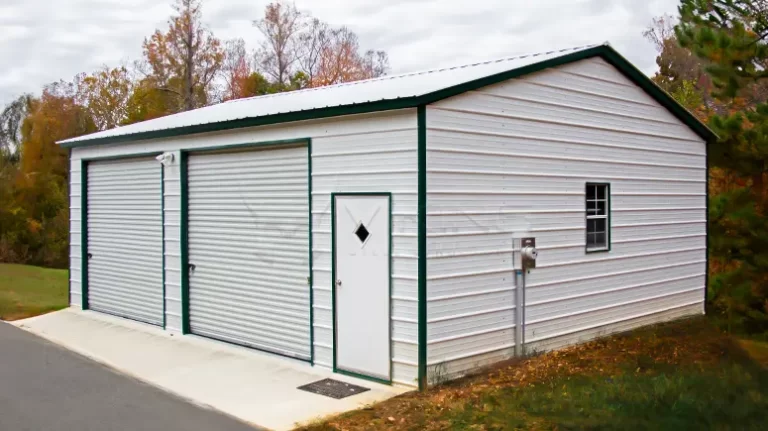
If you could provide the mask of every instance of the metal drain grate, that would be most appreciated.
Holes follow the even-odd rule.
[[[371,389],[332,379],[324,379],[319,381],[298,387],[298,389],[317,394],[322,395],[336,399],[341,399],[368,391]]]

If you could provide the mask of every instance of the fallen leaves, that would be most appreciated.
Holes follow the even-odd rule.
[[[691,319],[638,330],[631,333],[602,339],[529,358],[517,358],[491,366],[474,375],[433,388],[423,393],[415,392],[406,394],[378,404],[369,410],[361,410],[335,418],[319,426],[310,426],[307,430],[447,430],[456,428],[443,418],[451,411],[459,411],[471,405],[483,412],[491,412],[494,406],[483,400],[491,393],[517,387],[533,387],[552,384],[556,379],[584,375],[602,375],[609,381],[625,372],[633,370],[638,374],[647,372],[641,361],[654,365],[676,366],[682,364],[699,363],[703,365],[713,364],[722,358],[728,339],[711,328],[705,319]],[[485,429],[480,425],[471,425],[466,429]],[[557,389],[562,396],[569,396],[568,391]]]

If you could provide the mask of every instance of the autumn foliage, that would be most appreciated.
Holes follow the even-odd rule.
[[[228,100],[362,79],[383,75],[388,69],[387,55],[382,51],[361,52],[356,34],[346,27],[333,28],[290,4],[280,1],[266,5],[262,17],[253,21],[264,37],[254,43],[259,47],[249,52],[243,39],[220,41],[203,22],[203,0],[174,0],[172,16],[168,19],[166,28],[158,29],[142,41],[143,58],[135,62],[114,67],[106,65],[91,73],[80,73],[70,81],[61,81],[47,86],[37,95],[26,94],[10,102],[0,113],[0,261],[59,267],[67,267],[69,242],[68,153],[55,143],[68,138],[160,117]]]
[[[766,68],[768,64],[768,9],[765,2],[756,0],[681,0],[679,20],[669,16],[656,18],[644,35],[657,46],[659,71],[653,79],[676,99],[709,125],[719,135],[719,140],[708,147],[709,177],[709,253],[710,271],[708,295],[710,313],[722,318],[724,326],[729,329],[764,334],[768,333],[768,75]]]
[[[66,266],[67,258],[69,218],[67,177],[68,173],[68,153],[54,143],[59,140],[95,131],[96,127],[88,112],[78,103],[70,85],[64,84],[54,84],[45,88],[39,98],[26,98],[25,117],[19,125],[20,144],[18,162],[8,157],[0,161],[0,195],[2,199],[0,205],[0,261],[29,262],[42,265],[60,267]]]

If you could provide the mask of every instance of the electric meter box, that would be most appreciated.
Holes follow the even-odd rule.
[[[536,247],[536,243],[535,238],[530,237],[526,238],[521,238],[521,257],[523,269],[526,270],[531,269],[536,267],[536,261],[538,254]]]

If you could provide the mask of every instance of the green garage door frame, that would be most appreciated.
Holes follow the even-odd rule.
[[[92,162],[122,160],[149,157],[156,157],[164,153],[162,152],[148,152],[144,153],[127,154],[116,156],[84,158],[81,159],[81,190],[80,202],[81,230],[81,307],[84,311],[90,309],[89,299],[88,262],[88,192],[88,164]],[[165,270],[166,266],[165,247],[165,190],[164,181],[165,169],[161,163],[160,189],[161,211],[162,274],[162,295],[163,299],[162,304],[163,307],[162,326],[165,330],[166,324],[166,279]],[[131,320],[129,317],[117,316]]]
[[[188,177],[188,159],[190,152],[195,154],[231,150],[246,150],[250,149],[276,147],[294,144],[305,144],[307,148],[308,172],[308,216],[309,224],[308,228],[309,240],[308,254],[309,276],[308,288],[309,286],[310,354],[309,364],[314,365],[315,352],[314,345],[314,305],[313,288],[314,284],[312,251],[313,247],[312,214],[312,138],[308,138],[262,141],[249,143],[195,148],[182,149],[180,155],[180,170],[181,218],[180,222],[181,236],[181,292],[182,314],[182,334],[191,334],[190,322],[189,281],[189,200]],[[303,360],[271,351],[267,353],[289,357],[296,360]],[[256,350],[262,350],[253,347],[247,346]]]

